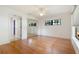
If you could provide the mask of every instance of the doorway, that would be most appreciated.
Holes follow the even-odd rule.
[[[27,21],[27,34],[28,38],[31,37],[38,35],[37,34],[37,20],[33,19],[30,19],[30,17]]]
[[[11,17],[11,23],[10,21],[11,25],[11,39],[12,37],[11,41],[20,40],[22,39],[22,17],[14,15],[14,16]]]

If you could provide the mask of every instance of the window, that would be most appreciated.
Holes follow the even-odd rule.
[[[61,25],[61,19],[54,19],[52,20],[47,20],[45,23],[46,27],[48,25]]]

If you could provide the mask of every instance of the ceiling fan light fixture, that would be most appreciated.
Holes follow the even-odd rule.
[[[40,16],[44,16],[46,14],[47,8],[39,8],[39,14]]]
[[[45,14],[41,13],[40,12],[40,16],[43,16]]]

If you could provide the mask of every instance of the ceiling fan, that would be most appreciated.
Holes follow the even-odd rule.
[[[39,8],[39,14],[40,16],[44,16],[46,14],[47,10],[47,8]]]

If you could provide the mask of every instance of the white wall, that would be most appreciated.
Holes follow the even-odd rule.
[[[77,28],[77,32],[79,32],[79,25]]]
[[[38,26],[39,26],[38,29],[38,35],[52,36],[55,37],[66,38],[70,39],[71,37],[71,15],[69,14],[64,14],[62,15],[53,16],[49,16],[39,19],[38,22],[39,23]],[[52,26],[45,26],[45,21],[50,19],[61,19],[61,25],[59,25],[57,26],[58,25]]]
[[[10,20],[10,16],[15,15],[22,16],[23,20],[22,19],[23,22],[23,26],[24,24],[23,28],[22,32],[23,30],[23,39],[27,37],[27,29],[26,31],[27,25],[24,23],[27,23],[26,16],[26,15],[22,13],[11,9],[3,6],[0,6],[0,44],[4,44],[10,42],[10,41],[12,38],[11,34],[12,36],[11,31],[12,29],[10,25],[11,25]]]
[[[75,24],[79,24],[79,6],[77,6],[77,7],[72,15],[72,19],[70,20],[72,20],[72,39],[71,39],[75,52],[79,54],[79,41],[75,36],[75,27],[77,26],[73,26]],[[79,25],[78,27],[78,32],[79,30]]]
[[[27,39],[27,20],[26,15],[23,16],[22,25],[22,39]]]
[[[74,12],[72,16],[73,16],[73,21],[72,22],[73,24],[72,25],[76,24],[74,25],[79,25],[79,7],[78,5]]]

